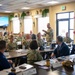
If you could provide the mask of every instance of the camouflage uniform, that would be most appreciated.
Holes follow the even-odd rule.
[[[17,39],[17,43],[19,41],[22,41],[22,37],[18,37]]]
[[[0,36],[0,40],[3,40],[2,36]]]
[[[9,51],[18,49],[17,48],[17,43],[15,42],[11,43],[10,41],[7,45],[7,50]]]
[[[28,40],[24,39],[22,43],[25,47],[27,50],[29,48],[31,40]]]
[[[53,30],[52,29],[48,29],[47,31],[46,38],[47,42],[51,43],[53,39]]]
[[[38,51],[34,50],[29,50],[27,54],[27,63],[30,64],[34,64],[34,62],[41,61],[42,60],[42,56],[41,55]]]
[[[69,37],[65,37],[64,40],[64,42],[69,43],[71,43],[71,38]]]
[[[37,42],[39,47],[44,45],[44,41],[41,39],[37,39]]]

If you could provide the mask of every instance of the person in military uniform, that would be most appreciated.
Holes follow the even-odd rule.
[[[50,28],[50,23],[48,23],[47,26],[48,30],[46,31],[44,30],[42,31],[46,33],[46,40],[48,43],[49,46],[53,39],[53,31],[51,27]]]
[[[5,42],[8,43],[9,41],[9,34],[6,32],[5,31],[3,38],[3,40],[7,41]]]
[[[10,40],[8,44],[7,45],[7,50],[9,51],[18,49],[17,48],[17,44],[18,43],[14,42],[14,38],[13,35],[10,35],[9,41]]]
[[[24,40],[23,38],[22,45],[24,45],[26,50],[27,49],[28,49],[31,41],[31,37],[30,34],[26,34],[26,38]]]
[[[19,32],[19,36],[17,38],[17,42],[20,41],[22,41],[22,36]]]
[[[30,33],[31,39],[32,37],[33,32],[31,30]]]
[[[42,58],[41,54],[37,51],[38,47],[37,41],[36,40],[32,40],[32,42],[30,44],[30,49],[27,54],[27,62],[28,64],[32,64],[33,66],[34,62],[35,62],[43,60],[42,59]]]
[[[23,31],[22,34],[22,40],[25,39],[25,36]]]
[[[69,43],[71,43],[72,40],[71,39],[69,36],[68,32],[67,31],[66,36],[64,39],[64,42]]]
[[[40,47],[44,45],[44,42],[41,38],[41,33],[38,33],[37,36],[37,42],[39,47]]]

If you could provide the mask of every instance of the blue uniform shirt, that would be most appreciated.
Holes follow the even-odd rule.
[[[10,65],[6,58],[3,54],[3,53],[0,52],[0,71],[4,69],[6,69],[10,68]]]

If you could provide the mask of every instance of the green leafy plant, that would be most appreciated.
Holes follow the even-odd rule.
[[[47,15],[48,12],[49,14],[49,9],[44,9],[42,12],[42,17],[46,17]]]
[[[14,16],[14,14],[10,14],[9,17],[9,21],[11,21],[11,20]]]
[[[25,14],[27,13],[23,12],[22,11],[21,18],[25,19],[23,18],[27,15]]]

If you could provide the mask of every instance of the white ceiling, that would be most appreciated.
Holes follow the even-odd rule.
[[[0,4],[2,4],[2,6],[0,6],[0,12],[9,11],[13,11],[13,12],[18,11],[22,11],[24,10],[20,8],[24,7],[30,7],[30,9],[40,8],[43,7],[47,6],[51,6],[51,4],[48,4],[48,2],[53,1],[53,0],[0,0]],[[59,4],[64,3],[75,1],[75,0],[55,0],[56,1],[60,2],[59,3]]]

